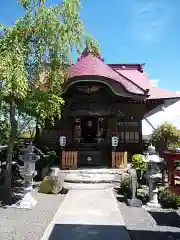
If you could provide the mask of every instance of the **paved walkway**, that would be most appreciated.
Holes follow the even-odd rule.
[[[89,240],[101,240],[108,239],[119,240],[121,239],[126,240],[130,240],[128,233],[126,229],[125,224],[112,189],[108,188],[109,189],[93,190],[70,190],[65,199],[61,204],[58,210],[53,219],[46,230],[41,240],[54,240],[58,239],[71,240],[80,240],[84,239]]]

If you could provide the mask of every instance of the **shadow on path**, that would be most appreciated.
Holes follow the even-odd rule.
[[[130,236],[131,240],[139,240],[143,239],[148,240],[180,240],[180,233],[178,232],[162,232],[158,231],[136,230],[130,230],[128,231]]]
[[[60,239],[65,240],[67,239],[80,240],[84,239],[89,240],[105,240],[103,239],[111,240],[109,239],[117,240],[121,239],[126,240],[130,240],[126,227],[122,226],[100,225],[95,225],[67,224],[55,224],[53,229],[49,238],[49,240],[56,240]]]
[[[179,227],[180,227],[180,216],[175,212],[155,212],[149,211],[149,212],[154,219],[156,221],[157,225],[162,226]],[[180,240],[180,237],[179,238]]]
[[[109,239],[116,240],[121,240],[119,239],[128,240],[138,240],[142,239],[151,240],[180,240],[180,233],[178,232],[166,232],[142,230],[129,230],[127,231],[126,227],[122,226],[100,225],[92,225],[70,224],[55,224],[50,236],[48,239],[51,240],[56,240],[60,239],[64,240],[68,239],[79,240],[105,240],[103,239],[111,240]]]

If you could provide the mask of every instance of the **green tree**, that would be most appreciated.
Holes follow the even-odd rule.
[[[175,150],[176,147],[180,147],[180,130],[175,127],[175,126],[170,123],[166,122],[163,123],[163,124],[158,127],[158,128],[154,130],[151,136],[151,141],[155,146],[158,152],[162,153],[165,150]]]
[[[5,120],[0,120],[0,145],[7,145],[8,143],[9,138],[10,134],[10,127],[9,123]]]
[[[0,145],[3,146],[8,144],[8,142],[10,134],[10,124],[8,120],[8,110],[7,105],[4,101],[0,102]]]
[[[1,25],[1,29],[3,36],[0,40],[0,78],[2,81],[1,96],[9,105],[9,111],[11,130],[6,159],[6,178],[4,187],[5,191],[6,200],[11,200],[11,174],[12,156],[14,143],[17,136],[18,122],[16,118],[16,114],[17,110],[23,111],[32,116],[35,116],[42,127],[46,118],[53,123],[55,119],[61,115],[61,109],[64,102],[61,96],[63,91],[62,87],[64,82],[68,79],[68,67],[71,63],[71,52],[75,47],[79,52],[86,42],[86,36],[83,25],[80,18],[79,13],[80,4],[78,0],[64,0],[58,5],[53,5],[49,7],[46,4],[46,0],[19,0],[19,5],[25,9],[24,16],[17,20],[14,25],[7,27]],[[88,38],[88,42],[91,42],[90,47],[94,47],[96,43],[92,44],[93,40]]]

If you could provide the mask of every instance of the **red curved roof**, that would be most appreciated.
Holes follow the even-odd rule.
[[[90,54],[86,54],[88,55],[83,56],[79,59],[77,63],[71,66],[70,71],[71,77],[86,76],[100,76],[108,78],[114,80],[118,82],[129,92],[131,92],[137,94],[142,94],[144,95],[146,89],[144,89],[140,86],[136,85],[136,83],[134,83],[129,79],[128,78],[106,64],[99,58]]]
[[[151,87],[150,92],[149,90],[149,95],[148,99],[161,99],[161,98],[166,99],[175,98],[179,98],[180,100],[180,94],[174,93],[171,92],[166,90],[155,87]]]
[[[133,82],[137,85],[141,87],[142,89],[147,90],[145,89],[150,89],[151,85],[147,75],[145,72],[141,72],[138,70],[134,69],[130,69],[126,68],[128,69],[121,69],[115,70]]]
[[[70,68],[70,74],[71,78],[75,77],[86,76],[100,76],[108,78],[120,83],[127,91],[135,94],[139,94],[147,96],[147,100],[148,99],[180,98],[180,96],[174,93],[161,89],[153,87],[150,80],[149,80],[147,75],[142,69],[142,64],[105,64],[103,60],[98,57],[86,52],[84,52],[78,60],[76,64],[73,64]]]

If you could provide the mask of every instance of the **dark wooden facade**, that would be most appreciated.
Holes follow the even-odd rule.
[[[66,151],[66,155],[63,156],[69,161],[67,157],[78,160],[73,160],[74,168],[79,167],[113,167],[112,153],[114,150],[111,145],[111,137],[115,135],[119,137],[119,143],[115,151],[119,153],[126,153],[130,156],[134,153],[140,153],[143,149],[141,121],[145,113],[156,106],[157,102],[154,101],[148,102],[142,99],[142,97],[122,96],[116,93],[110,85],[110,87],[99,80],[93,81],[90,79],[87,81],[76,81],[67,87],[64,94],[65,104],[61,119],[57,121],[54,127],[49,127],[45,130],[41,139],[41,142],[57,150],[60,156],[61,161],[64,162],[62,151],[59,145],[59,137],[63,135],[67,137],[67,146],[62,150]],[[92,161],[87,161],[89,156]],[[90,128],[87,127],[90,122]],[[124,168],[126,164],[122,163]],[[77,155],[75,158],[73,154]]]
[[[96,167],[120,167],[125,168],[127,164],[127,157],[135,153],[140,153],[143,151],[142,130],[142,119],[161,110],[162,106],[168,106],[179,100],[180,96],[152,86],[146,74],[143,70],[143,64],[105,64],[100,57],[84,51],[76,64],[72,64],[70,68],[70,78],[64,86],[64,95],[65,105],[62,114],[62,118],[56,122],[54,127],[47,125],[40,138],[39,143],[55,149],[60,157],[61,168]],[[111,145],[111,137],[115,135],[119,137],[119,143],[115,150]],[[60,149],[59,136],[66,136],[67,142],[65,149]]]

